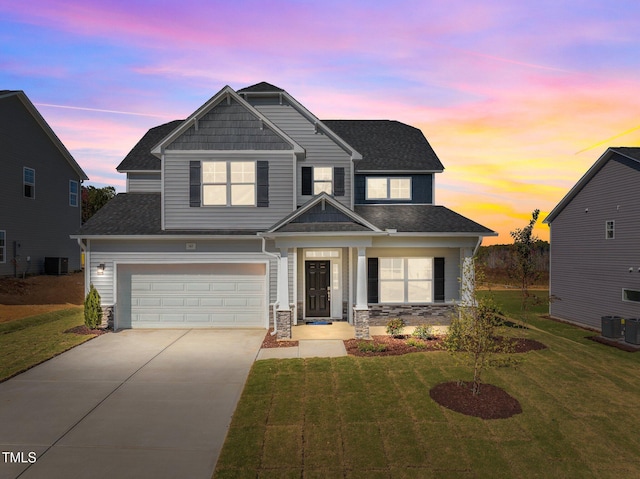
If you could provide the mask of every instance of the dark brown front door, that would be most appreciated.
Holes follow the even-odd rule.
[[[329,294],[330,276],[330,261],[305,261],[306,299],[305,317],[326,317],[330,316],[330,299]]]

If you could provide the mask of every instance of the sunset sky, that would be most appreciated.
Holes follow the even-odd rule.
[[[225,85],[238,89],[264,80],[285,89],[321,119],[396,119],[421,129],[447,169],[436,178],[436,201],[500,233],[499,238],[489,238],[484,244],[512,242],[508,231],[525,226],[534,208],[541,209],[541,220],[609,146],[640,146],[640,5],[637,1],[541,0],[534,2],[496,1],[333,1],[178,1],[154,0],[0,1],[0,89],[24,90],[96,186],[113,185],[124,192],[125,180],[114,168],[149,128],[173,119],[185,118]],[[548,240],[548,226],[540,224],[535,233]]]

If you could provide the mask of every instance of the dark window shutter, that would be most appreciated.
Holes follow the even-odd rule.
[[[200,161],[190,161],[189,172],[190,170],[190,183],[189,181],[190,190],[189,188],[190,207],[201,207],[201,166]]]
[[[439,257],[434,258],[434,301],[439,302],[444,302],[445,298],[445,293],[444,289],[445,283],[445,258]]]
[[[313,189],[313,173],[312,167],[302,167],[302,186],[301,184],[302,189],[301,194],[304,195],[312,195]]]
[[[344,167],[334,167],[334,196],[345,196],[345,171]]]
[[[378,303],[378,287],[379,277],[378,258],[368,258],[367,271],[368,279],[367,283],[368,289],[367,288],[368,297],[368,303]]]
[[[269,207],[269,161],[257,161],[257,207]]]

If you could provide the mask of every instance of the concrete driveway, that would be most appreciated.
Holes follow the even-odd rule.
[[[265,330],[127,330],[98,337],[18,376],[0,384],[0,478],[159,478],[210,478],[226,435],[230,420],[264,336]]]

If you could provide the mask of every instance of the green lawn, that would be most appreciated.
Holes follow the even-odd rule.
[[[536,318],[529,320],[530,330],[511,330],[546,343],[548,350],[525,353],[517,366],[489,370],[484,379],[503,388],[521,402],[523,413],[504,420],[482,420],[446,410],[429,398],[429,389],[440,382],[470,378],[470,374],[447,352],[417,353],[399,357],[266,360],[255,362],[236,411],[214,477],[219,478],[431,478],[622,478],[640,477],[640,408],[636,407],[640,396],[640,353],[626,353],[585,339],[589,332],[567,325]],[[495,295],[500,302],[502,292]]]
[[[76,307],[62,310],[0,324],[0,382],[86,341],[95,336],[87,335],[79,335],[63,332],[73,327],[84,324],[83,307]]]

